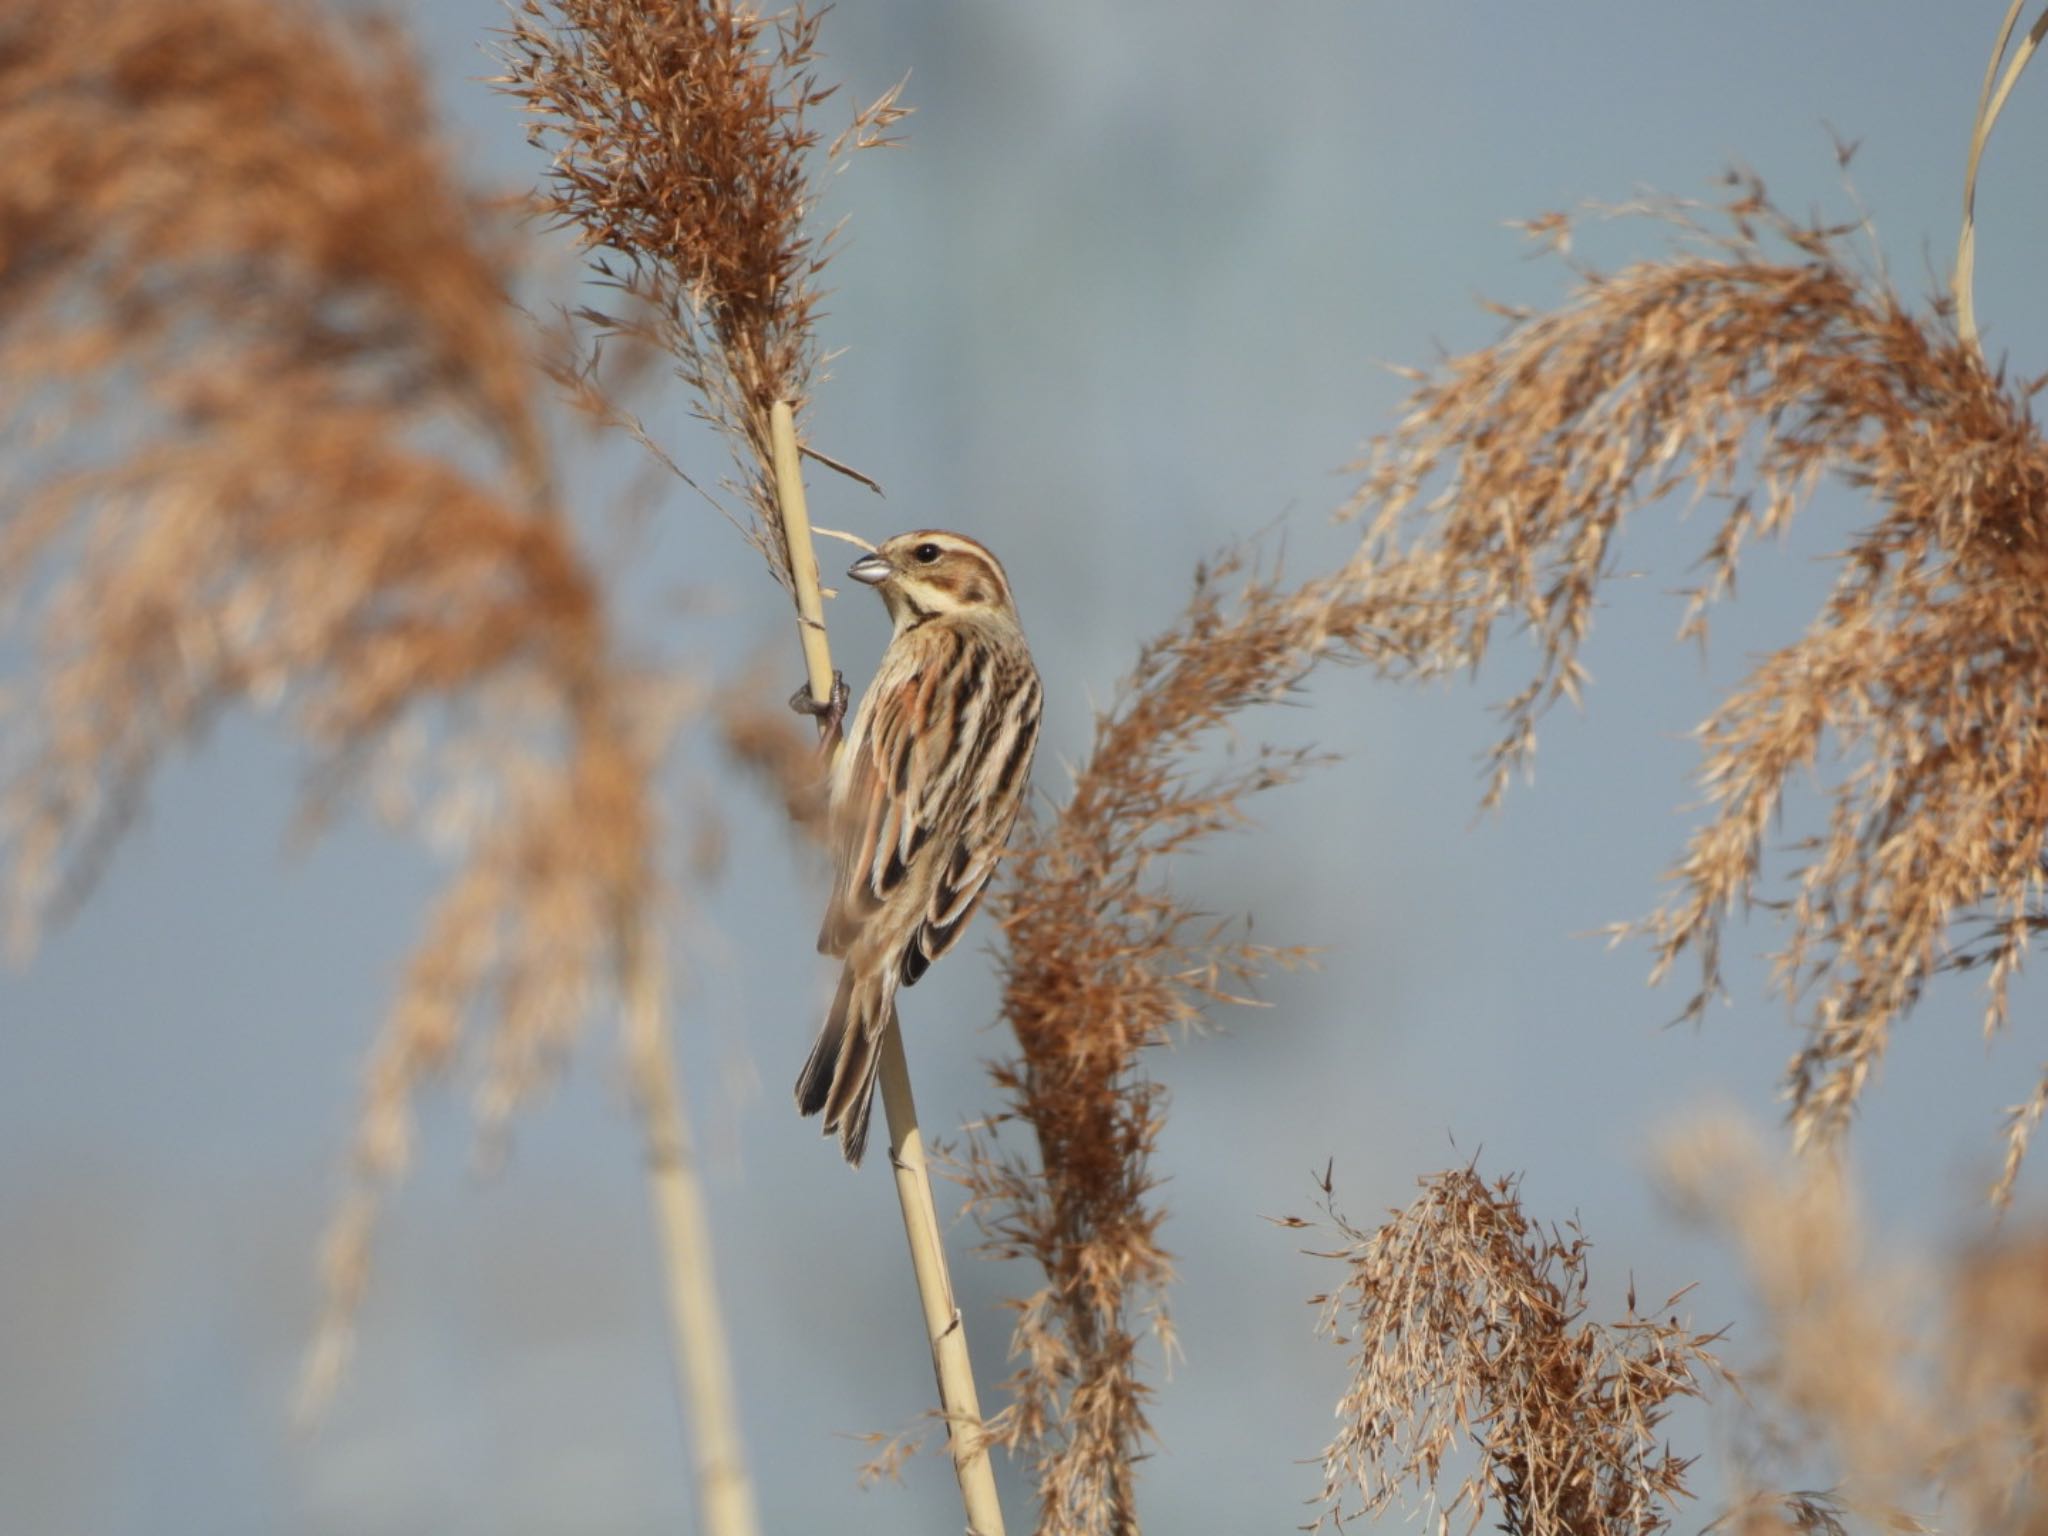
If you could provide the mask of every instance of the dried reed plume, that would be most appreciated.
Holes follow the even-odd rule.
[[[541,195],[542,208],[603,254],[593,263],[601,278],[633,299],[632,315],[583,311],[598,333],[649,337],[671,355],[703,418],[727,435],[753,517],[747,531],[779,581],[790,581],[772,469],[770,410],[779,399],[801,413],[818,361],[813,322],[833,233],[812,234],[814,112],[836,89],[817,84],[819,14],[797,6],[770,16],[719,0],[524,0],[504,53],[508,74],[500,83],[534,118],[528,137],[553,153],[551,185]],[[858,113],[823,154],[888,145],[887,130],[906,113],[897,104],[898,87]]]
[[[2042,1530],[2048,1523],[2039,1483],[2048,1433],[2048,1232],[2023,1231],[1967,1248],[1935,1273],[1866,1245],[1854,1190],[1836,1160],[1806,1158],[1788,1170],[1772,1166],[1754,1134],[1736,1120],[1716,1117],[1674,1136],[1663,1152],[1665,1178],[1682,1211],[1738,1248],[1761,1313],[1758,1360],[1742,1368],[1748,1411],[1757,1417],[1763,1465],[1739,1469],[1749,1481],[1819,1466],[1832,1483],[1826,1505],[1891,1529],[1942,1527],[1993,1536]],[[1736,1524],[1784,1503],[1776,1496],[1745,1501]]]
[[[993,1256],[1031,1260],[1046,1283],[1016,1305],[1014,1400],[990,1426],[1004,1443],[1033,1457],[1044,1533],[1136,1530],[1132,1465],[1148,1433],[1138,1348],[1142,1331],[1173,1345],[1164,1294],[1173,1270],[1156,1237],[1161,1219],[1149,1160],[1166,1110],[1166,1090],[1144,1070],[1142,1053],[1201,1021],[1208,1004],[1247,1001],[1242,992],[1263,970],[1300,961],[1303,952],[1245,942],[1192,910],[1162,883],[1161,860],[1243,820],[1246,796],[1296,779],[1316,758],[1309,752],[1262,748],[1208,773],[1194,766],[1195,755],[1241,710],[1286,697],[1320,660],[1376,660],[1381,646],[1362,595],[1369,570],[1360,560],[1297,587],[1244,572],[1236,559],[1199,573],[1187,614],[1145,648],[1113,707],[1096,720],[1093,747],[1064,806],[1048,826],[1018,829],[995,908],[1005,938],[1003,1011],[1019,1050],[992,1070],[1006,1104],[968,1143],[959,1173]],[[1031,1147],[1002,1145],[1001,1127],[1015,1121],[1031,1133]]]
[[[1411,1488],[1444,1530],[1463,1509],[1468,1532],[1491,1515],[1510,1536],[1649,1536],[1667,1528],[1692,1462],[1659,1443],[1659,1430],[1676,1400],[1699,1397],[1720,1368],[1709,1348],[1720,1338],[1635,1313],[1613,1326],[1586,1321],[1590,1242],[1575,1228],[1547,1230],[1527,1218],[1513,1178],[1488,1183],[1469,1166],[1423,1178],[1421,1197],[1372,1233],[1352,1226],[1336,1209],[1326,1171],[1318,1199],[1339,1246],[1315,1256],[1343,1264],[1346,1277],[1320,1304],[1319,1331],[1351,1351],[1352,1382],[1336,1408],[1341,1430],[1323,1453],[1324,1484],[1313,1529],[1387,1511]],[[1472,1468],[1445,1500],[1446,1466],[1468,1461]],[[1291,1217],[1283,1224],[1322,1230],[1324,1224]]]
[[[1477,665],[1501,624],[1526,630],[1539,654],[1533,679],[1505,703],[1487,803],[1534,750],[1537,719],[1584,681],[1578,656],[1625,517],[1681,489],[1726,502],[1680,632],[1703,636],[1708,606],[1729,592],[1748,543],[1782,530],[1820,479],[1831,473],[1870,498],[1874,519],[1843,542],[1833,589],[1803,637],[1764,658],[1699,728],[1708,818],[1671,874],[1674,890],[1645,922],[1659,978],[1690,951],[1702,970],[1690,1017],[1719,992],[1725,920],[1759,902],[1782,911],[1788,935],[1775,957],[1774,987],[1804,1007],[1806,1042],[1788,1070],[1792,1120],[1804,1144],[1840,1135],[1895,1026],[1942,967],[1988,966],[1987,1030],[2003,1022],[2009,981],[2038,927],[2048,795],[2038,768],[2048,744],[2041,680],[2048,663],[2048,456],[2022,389],[2010,386],[1954,335],[1945,307],[1915,315],[1843,248],[1851,229],[1799,224],[1776,211],[1755,179],[1734,176],[1719,235],[1666,206],[1687,239],[1675,253],[1609,274],[1584,272],[1573,298],[1550,314],[1518,314],[1501,341],[1443,364],[1419,385],[1398,428],[1372,445],[1355,503],[1382,568],[1383,622],[1424,674]],[[1763,845],[1793,777],[1815,773],[1830,801],[1825,830],[1790,860],[1782,903],[1767,886]],[[2047,1076],[2010,1122],[2002,1200],[2048,1097]]]
[[[601,594],[553,500],[527,342],[507,297],[512,249],[442,160],[416,65],[393,29],[275,0],[126,0],[93,8],[40,0],[11,7],[0,63],[0,367],[18,495],[0,538],[0,578],[43,609],[40,683],[10,723],[8,817],[20,933],[53,895],[75,897],[89,882],[165,756],[232,706],[281,707],[312,755],[307,815],[322,820],[378,766],[402,767],[433,743],[460,778],[421,821],[461,850],[461,867],[435,906],[373,1055],[356,1156],[358,1182],[328,1244],[330,1310],[309,1383],[331,1381],[364,1271],[375,1193],[407,1167],[412,1089],[454,1059],[472,1014],[492,1017],[481,1101],[500,1118],[567,1047],[650,913],[659,835],[648,782],[670,710],[614,656]]]

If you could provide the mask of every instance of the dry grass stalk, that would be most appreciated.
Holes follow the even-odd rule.
[[[722,0],[524,0],[504,54],[508,72],[501,83],[534,117],[530,138],[553,153],[552,179],[541,204],[599,252],[595,270],[634,301],[631,314],[583,313],[600,332],[650,337],[671,355],[702,416],[729,437],[753,518],[747,531],[779,581],[791,581],[773,477],[770,415],[776,401],[789,401],[800,415],[818,362],[813,323],[832,233],[812,234],[813,159],[822,139],[812,118],[834,89],[820,86],[815,73],[820,15],[798,6],[770,15]],[[904,116],[897,87],[866,108],[823,151],[825,158],[891,143],[887,130]]]
[[[414,1089],[453,1062],[472,1021],[489,1016],[480,1110],[494,1126],[547,1075],[638,943],[660,884],[651,775],[683,699],[621,666],[607,631],[604,596],[553,499],[529,339],[508,299],[513,247],[442,159],[419,72],[396,30],[381,22],[340,22],[293,0],[127,0],[95,7],[27,0],[11,8],[0,72],[0,374],[18,494],[0,537],[0,581],[43,609],[40,686],[10,726],[7,813],[17,934],[87,887],[164,757],[234,705],[282,706],[314,757],[306,816],[321,822],[375,769],[405,770],[435,741],[459,781],[418,819],[462,864],[433,911],[372,1057],[350,1192],[326,1244],[329,1307],[306,1374],[309,1400],[325,1395],[344,1361],[379,1195],[409,1164]],[[643,986],[635,1006],[643,1038],[661,1001]]]
[[[1974,303],[1975,214],[1976,186],[1981,157],[1993,129],[2019,77],[2048,30],[2048,11],[2038,17],[2008,61],[2006,57],[2012,35],[2028,0],[2011,0],[1988,62],[1973,124],[1964,184],[1963,215],[1953,287],[1959,336],[1970,345],[1979,344]],[[2002,77],[1998,68],[2002,62],[2007,64]]]
[[[990,1426],[1005,1443],[1033,1456],[1044,1533],[1137,1530],[1133,1466],[1149,1433],[1138,1337],[1148,1331],[1169,1351],[1173,1340],[1164,1297],[1173,1266],[1156,1239],[1161,1218],[1149,1160],[1166,1110],[1165,1089],[1144,1070],[1144,1052],[1199,1024],[1208,1005],[1248,1001],[1243,992],[1266,969],[1299,962],[1303,952],[1246,942],[1194,912],[1162,883],[1160,861],[1244,820],[1245,797],[1293,780],[1317,759],[1313,753],[1262,748],[1207,773],[1195,757],[1239,711],[1287,697],[1319,661],[1380,659],[1380,643],[1365,596],[1370,570],[1361,559],[1298,587],[1244,572],[1236,559],[1200,573],[1185,617],[1146,648],[1112,708],[1097,718],[1094,743],[1067,802],[1050,825],[1018,828],[995,909],[1005,942],[1003,1011],[1019,1052],[992,1069],[1006,1105],[968,1140],[959,1173],[993,1256],[1031,1260],[1046,1283],[1016,1305],[1014,1400]],[[1031,1146],[1004,1146],[1000,1132],[1011,1122],[1029,1131]]]
[[[740,1434],[723,1318],[711,1264],[711,1224],[679,1086],[679,1074],[668,1029],[660,934],[649,922],[640,931],[622,930],[621,966],[626,1040],[632,1079],[647,1140],[656,1233],[663,1247],[673,1352],[680,1366],[694,1434],[699,1506],[704,1530],[714,1536],[749,1536],[760,1527]]]
[[[1518,315],[1500,342],[1449,361],[1420,383],[1399,426],[1372,446],[1355,503],[1381,566],[1380,617],[1405,662],[1430,675],[1478,665],[1499,625],[1526,630],[1539,653],[1534,679],[1506,702],[1487,803],[1534,750],[1538,717],[1585,680],[1578,656],[1625,517],[1683,488],[1726,501],[1681,633],[1704,635],[1707,606],[1730,591],[1747,544],[1784,528],[1820,479],[1832,473],[1870,497],[1873,520],[1844,542],[1833,590],[1803,637],[1764,658],[1699,729],[1709,821],[1692,836],[1665,902],[1644,922],[1659,978],[1689,952],[1702,966],[1689,1017],[1719,992],[1724,922],[1765,898],[1764,841],[1795,775],[1818,774],[1830,803],[1825,828],[1790,870],[1774,985],[1805,1008],[1807,1040],[1788,1073],[1793,1122],[1804,1144],[1841,1134],[1896,1025],[1943,966],[1988,967],[1987,1030],[2003,1022],[2009,983],[2039,925],[2048,797],[2038,766],[2048,746],[2040,683],[2048,661],[2048,455],[2022,389],[1992,374],[1939,311],[1916,315],[1845,253],[1846,229],[1798,224],[1776,212],[1755,180],[1735,177],[1719,235],[1666,208],[1692,239],[1674,254],[1607,274],[1585,273],[1574,297],[1550,314]],[[2047,1078],[2010,1121],[2003,1198],[2048,1095]]]
[[[1855,1194],[1832,1160],[1807,1158],[1787,1171],[1773,1166],[1753,1134],[1737,1122],[1711,1119],[1674,1138],[1663,1153],[1666,1178],[1683,1211],[1739,1248],[1762,1314],[1760,1359],[1742,1372],[1748,1399],[1771,1455],[1791,1461],[1820,1459],[1835,1482],[1826,1505],[1889,1529],[1945,1528],[1997,1536],[2048,1529],[2040,1482],[2048,1437],[2048,1232],[2015,1232],[1965,1250],[1940,1274],[1871,1250],[1864,1238]]]
[[[1576,1229],[1544,1229],[1526,1216],[1513,1178],[1487,1183],[1470,1166],[1423,1178],[1421,1197],[1373,1232],[1354,1227],[1335,1209],[1326,1172],[1319,1201],[1339,1246],[1317,1255],[1343,1264],[1346,1278],[1320,1304],[1319,1331],[1351,1351],[1352,1381],[1336,1408],[1341,1430],[1323,1454],[1324,1481],[1314,1528],[1387,1511],[1412,1489],[1444,1530],[1462,1510],[1468,1532],[1490,1516],[1511,1536],[1650,1536],[1667,1528],[1692,1462],[1659,1442],[1660,1428],[1676,1401],[1698,1397],[1721,1370],[1710,1349],[1719,1338],[1635,1313],[1612,1325],[1586,1321],[1589,1241]],[[1472,1468],[1445,1499],[1446,1467],[1463,1461]],[[1287,1225],[1323,1228],[1295,1217]]]

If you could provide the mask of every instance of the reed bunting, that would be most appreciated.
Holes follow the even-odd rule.
[[[830,829],[838,870],[819,941],[820,952],[845,959],[835,999],[795,1087],[805,1117],[823,1111],[825,1134],[837,1134],[848,1163],[858,1166],[865,1147],[883,1033],[895,1019],[896,988],[913,984],[959,939],[975,910],[1024,799],[1040,721],[1041,690],[1001,563],[981,544],[958,534],[929,530],[900,534],[851,566],[848,576],[878,589],[894,623],[893,635],[831,770]]]

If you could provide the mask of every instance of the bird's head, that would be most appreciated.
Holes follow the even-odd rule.
[[[963,535],[937,530],[917,530],[893,537],[848,568],[848,577],[875,587],[882,596],[899,631],[936,617],[975,613],[1016,618],[1007,577],[998,559],[980,543]]]

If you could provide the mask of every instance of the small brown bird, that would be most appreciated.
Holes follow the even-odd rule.
[[[897,987],[914,984],[967,928],[1024,799],[1040,721],[1042,695],[1001,564],[984,546],[959,534],[925,529],[893,537],[849,569],[850,578],[877,587],[894,622],[894,633],[833,767],[829,816],[838,872],[818,948],[845,961],[834,1002],[795,1087],[801,1114],[824,1112],[825,1134],[837,1134],[848,1163],[858,1166],[864,1152],[883,1033],[894,1019]]]

